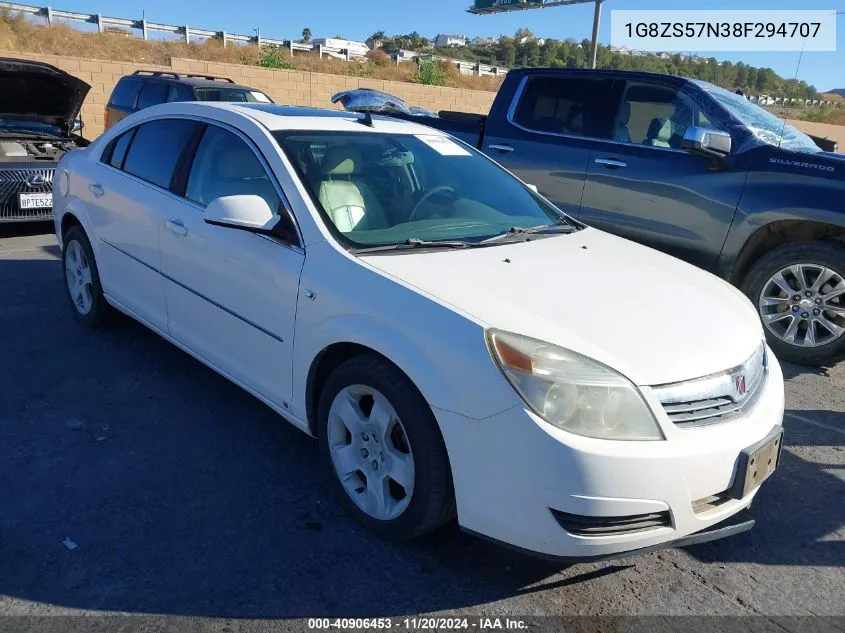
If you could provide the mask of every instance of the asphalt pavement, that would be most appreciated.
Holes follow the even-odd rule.
[[[176,624],[180,630],[248,630],[252,622],[268,629],[290,629],[292,618],[369,616],[402,617],[431,613],[492,617],[602,616],[748,616],[746,623],[775,623],[782,630],[844,630],[845,598],[845,363],[819,370],[783,365],[787,383],[786,443],[780,468],[760,492],[751,509],[758,522],[754,530],[723,541],[611,562],[565,566],[525,556],[448,528],[414,543],[383,543],[357,526],[334,502],[314,441],[284,422],[263,404],[143,327],[125,318],[105,330],[91,331],[74,321],[65,293],[52,225],[0,226],[0,621],[0,628],[38,629],[45,622],[33,616],[131,613],[127,630]]]

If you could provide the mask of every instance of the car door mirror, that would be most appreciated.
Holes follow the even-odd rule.
[[[707,128],[695,127],[688,127],[683,137],[682,146],[690,152],[715,157],[724,157],[730,154],[732,146],[732,141],[731,137],[728,133],[721,131]]]
[[[232,195],[215,199],[207,206],[204,217],[206,223],[216,226],[247,231],[264,235],[279,236],[277,227],[280,222],[279,216],[274,213],[264,198],[256,195]]]
[[[73,133],[75,133],[81,131],[84,127],[84,122],[80,119],[76,119],[73,124],[71,131]]]

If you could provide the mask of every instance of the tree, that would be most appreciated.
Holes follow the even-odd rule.
[[[310,28],[306,27],[305,27],[302,32],[302,39],[305,43],[310,42],[312,36],[312,32]]]
[[[382,30],[380,30],[375,32],[367,39],[370,39],[378,41],[384,40],[386,37],[386,33]]]
[[[536,39],[527,40],[527,41],[519,47],[521,50],[521,64],[525,67],[538,67],[540,60],[540,47]]]
[[[508,37],[502,37],[496,47],[496,58],[499,63],[506,67],[512,67],[515,65],[516,55],[516,47],[513,39]]]
[[[520,27],[515,33],[514,38],[517,42],[521,42],[521,40],[526,39],[534,39],[534,35],[529,29],[525,27]]]

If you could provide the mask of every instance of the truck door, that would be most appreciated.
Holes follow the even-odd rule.
[[[611,93],[616,112],[615,120],[601,140],[595,141],[588,167],[581,208],[580,219],[588,224],[664,251],[706,269],[714,267],[728,232],[745,182],[746,171],[732,169],[732,158],[718,163],[706,157],[691,154],[680,146],[686,128],[693,126],[718,129],[709,119],[700,104],[675,84],[638,80],[617,80]]]
[[[598,125],[600,94],[609,80],[582,75],[575,77],[562,74],[540,74],[525,77],[518,86],[507,113],[491,113],[482,150],[526,182],[537,186],[539,192],[569,214],[578,217],[587,169],[593,144],[593,131]]]

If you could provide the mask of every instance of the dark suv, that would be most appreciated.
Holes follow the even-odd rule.
[[[260,90],[236,84],[228,78],[202,74],[180,74],[173,72],[139,70],[132,74],[121,78],[115,86],[105,110],[105,130],[133,112],[161,103],[177,101],[213,101],[273,103],[272,99]]]

